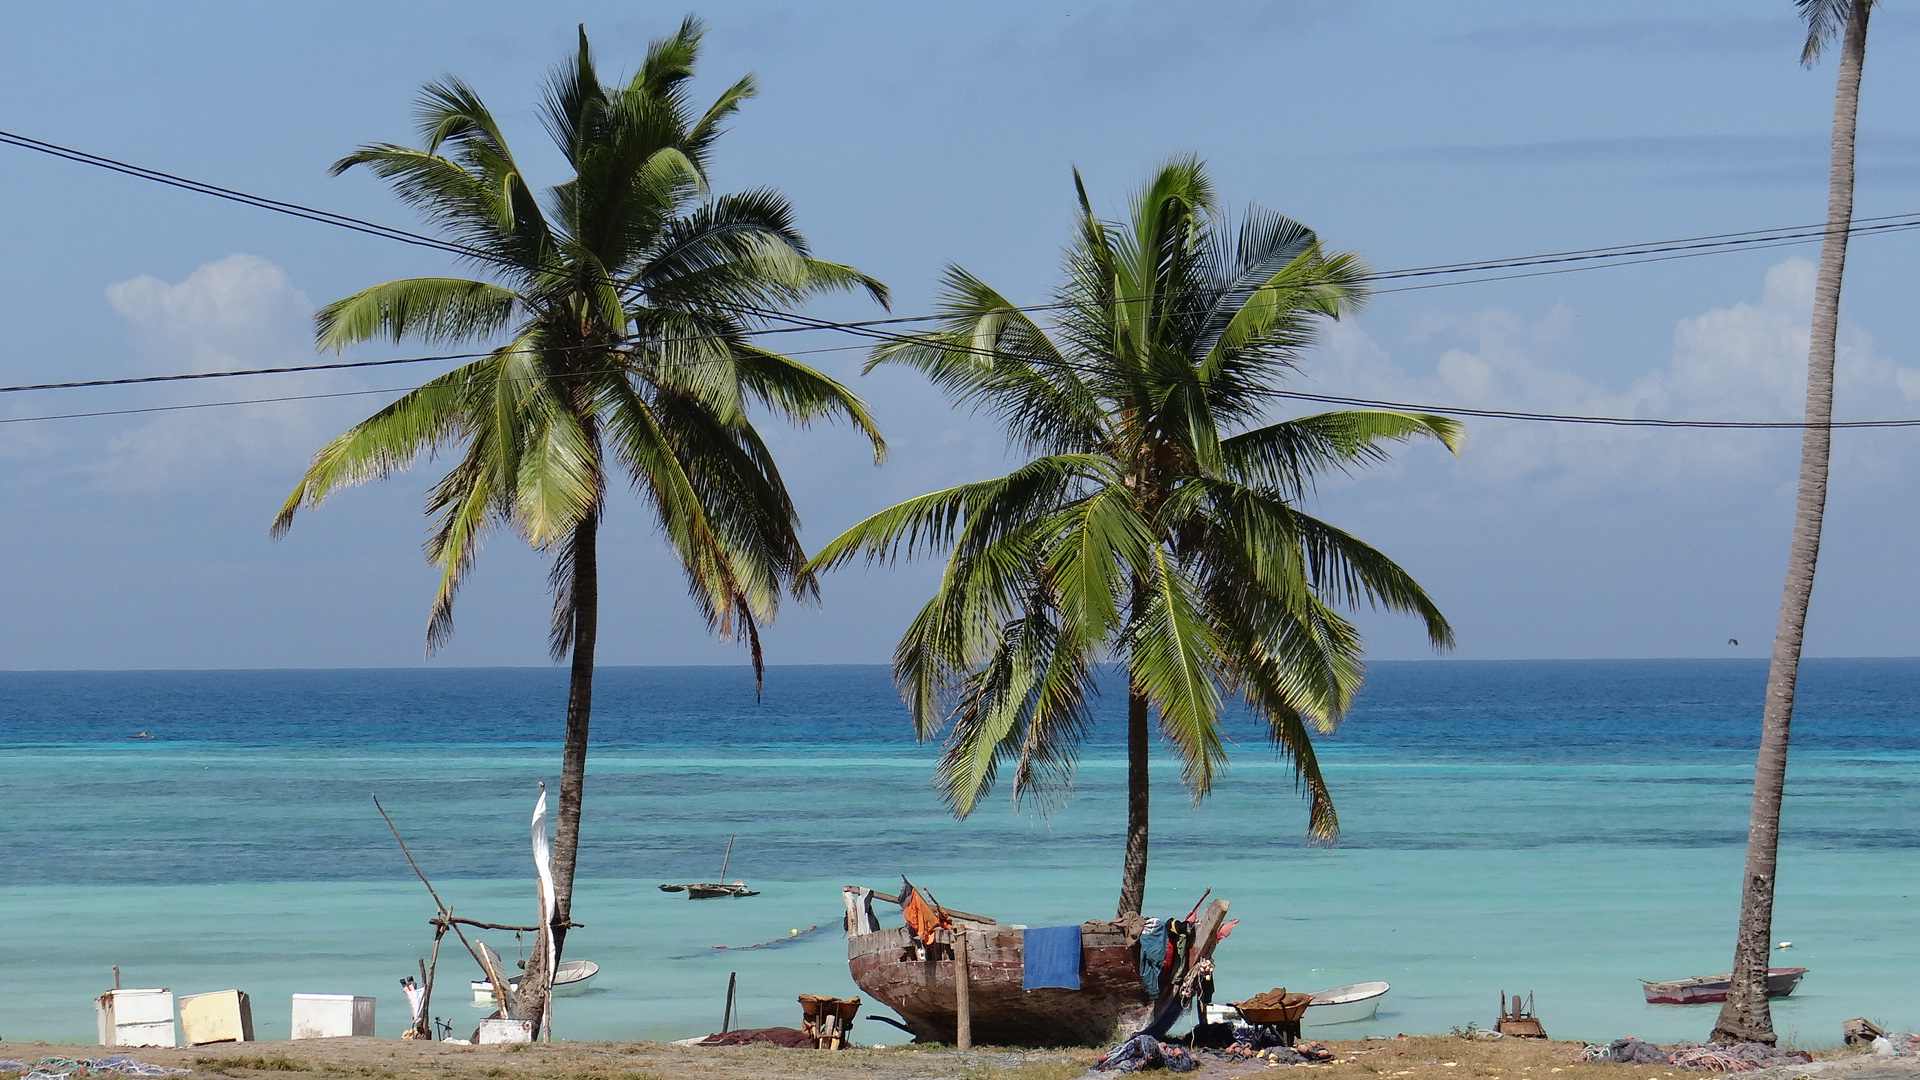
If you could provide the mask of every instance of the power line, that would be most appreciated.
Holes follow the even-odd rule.
[[[1802,421],[1736,421],[1690,420],[1528,412],[1524,411],[1427,405],[1296,391],[1275,390],[1270,392],[1274,396],[1293,399],[1359,407],[1471,417],[1574,424],[1635,427],[1765,430],[1819,427],[1834,429],[1869,428],[1900,428],[1920,426],[1920,418],[1870,421],[1835,421],[1820,426]]]
[[[1920,427],[1920,418],[1858,421],[1837,421],[1818,426],[1801,421],[1721,421],[1547,413],[1424,404],[1297,391],[1273,390],[1270,396],[1354,407],[1494,419],[1599,426],[1744,430],[1795,430],[1821,426],[1831,429],[1864,429]],[[417,391],[420,386],[410,386],[260,398],[21,417],[0,418],[2,424],[155,413],[258,404],[330,399]],[[566,373],[548,378],[575,378],[623,370],[618,367]],[[535,377],[519,377],[512,381],[533,382]]]
[[[101,387],[215,379],[275,374],[377,367],[463,359],[478,359],[495,355],[500,349],[483,352],[446,354],[363,361],[352,361],[153,376],[0,386],[0,394],[20,392]],[[707,334],[660,339],[633,336],[602,344],[541,348],[540,353],[614,349],[636,341],[663,342],[715,339],[718,335]],[[807,355],[867,348],[861,345],[786,351],[783,355]],[[730,362],[731,357],[713,360],[688,362],[696,364]]]
[[[402,387],[303,395],[157,406],[63,414],[0,418],[0,424],[6,424],[192,410],[233,406],[348,397],[413,391],[419,387]]]
[[[1543,253],[1516,257],[1419,266],[1359,275],[1354,280],[1366,283],[1583,262],[1579,269],[1593,269],[1663,260],[1639,257],[1656,254],[1675,257],[1815,242],[1831,231],[1826,222]],[[517,261],[479,248],[296,203],[264,197],[14,133],[0,130],[1,143],[270,211],[499,265],[520,266]],[[1853,219],[1846,231],[1855,235],[1920,228],[1920,211]],[[933,321],[944,316],[934,314],[845,322],[820,321],[793,329],[841,329]],[[1012,307],[1018,313],[1054,310],[1077,305],[1059,301]],[[786,313],[739,304],[741,312],[764,318],[791,319]],[[1440,284],[1467,284],[1543,275],[1517,274]],[[1154,299],[1151,295],[1113,299],[1108,303],[1121,304]],[[1273,286],[1291,288],[1316,281]],[[1404,288],[1377,290],[1381,292],[1412,291]],[[754,333],[783,332],[777,328]]]
[[[1367,283],[1517,268],[1521,273],[1375,290],[1393,292],[1537,276],[1692,257],[1731,250],[1772,248],[1821,240],[1833,230],[1825,224],[1704,235],[1680,239],[1564,251],[1517,258],[1443,264],[1358,275],[1355,280]],[[340,214],[223,187],[0,130],[2,143],[266,210],[483,261],[513,266],[513,261],[476,248]],[[1619,426],[1755,429],[1804,428],[1808,424],[1790,421],[1696,421],[1646,418],[1587,416],[1432,406],[1274,390],[1274,397],[1498,419]],[[715,304],[755,318],[785,322],[787,327],[745,329],[746,335],[813,330],[845,332],[870,339],[919,344],[996,356],[992,350],[961,347],[924,336],[878,331],[877,326],[932,321],[943,315],[905,316],[863,321],[830,321],[746,305]],[[0,388],[2,392],[176,381],[477,358],[491,352],[77,382]],[[416,388],[384,389],[2,419],[3,424],[399,392]],[[1854,235],[1920,229],[1920,214],[1908,213],[1852,220],[1846,230]],[[1830,427],[1920,427],[1918,420],[1835,422]],[[1011,308],[1021,313],[1081,306],[1067,300]],[[1136,302],[1150,297],[1115,298],[1112,304]],[[566,348],[608,348],[598,345]]]

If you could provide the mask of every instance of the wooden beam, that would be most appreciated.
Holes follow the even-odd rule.
[[[941,910],[952,917],[985,925],[998,925],[994,919],[942,906]],[[898,905],[902,904],[901,897],[877,891],[872,891],[871,896],[875,899]]]

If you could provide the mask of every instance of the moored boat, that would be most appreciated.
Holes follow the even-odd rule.
[[[552,989],[554,996],[568,996],[584,993],[589,987],[589,983],[598,974],[599,964],[588,960],[562,961],[557,970]],[[494,994],[492,983],[484,979],[471,981],[470,986],[474,996],[475,1004],[493,1004]],[[509,990],[517,990],[519,981],[517,977],[509,981]]]
[[[1302,1017],[1302,1026],[1322,1026],[1360,1021],[1374,1018],[1380,1005],[1390,990],[1390,984],[1383,981],[1372,981],[1325,989],[1314,994]]]
[[[1643,993],[1648,1004],[1689,1004],[1718,1003],[1726,1000],[1732,979],[1731,973],[1657,982],[1643,981]],[[1808,971],[1805,967],[1769,968],[1766,983],[1767,997],[1784,997],[1791,994]]]
[[[727,882],[725,878],[734,837],[730,836],[724,856],[718,881],[709,882],[660,884],[659,889],[666,892],[686,892],[690,899],[709,899],[713,898],[757,896],[759,892],[748,887],[744,881]]]
[[[1090,920],[1081,924],[1079,989],[1052,987],[1025,989],[1025,926],[1001,925],[993,920],[948,909],[954,935],[965,934],[972,1039],[980,1044],[1030,1046],[1095,1045],[1144,1026],[1156,1002],[1141,978],[1139,946],[1118,921]],[[850,886],[844,890],[847,912],[849,970],[856,985],[878,1003],[896,1011],[917,1040],[953,1043],[957,1032],[954,950],[949,945],[924,943],[908,926],[879,927],[871,910],[872,899],[901,904],[902,898]],[[1201,918],[1193,950],[1195,960],[1210,956],[1228,905],[1216,900]]]

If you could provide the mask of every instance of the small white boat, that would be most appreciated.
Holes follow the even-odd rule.
[[[1302,1021],[1303,1026],[1324,1026],[1373,1019],[1380,1005],[1390,990],[1390,984],[1383,981],[1373,981],[1332,988],[1317,992],[1306,1009]]]
[[[562,961],[557,970],[553,990],[554,996],[571,996],[585,992],[590,982],[597,974],[599,967],[595,962],[587,960]],[[492,985],[488,980],[474,980],[470,983],[475,1004],[492,1004],[494,999]],[[517,989],[518,978],[509,981],[510,990]]]

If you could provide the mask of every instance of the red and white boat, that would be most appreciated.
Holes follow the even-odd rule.
[[[1642,981],[1645,998],[1649,1004],[1696,1004],[1725,1002],[1733,976],[1728,973],[1661,982]],[[1803,967],[1769,968],[1766,983],[1766,993],[1769,998],[1789,996],[1809,970]]]

